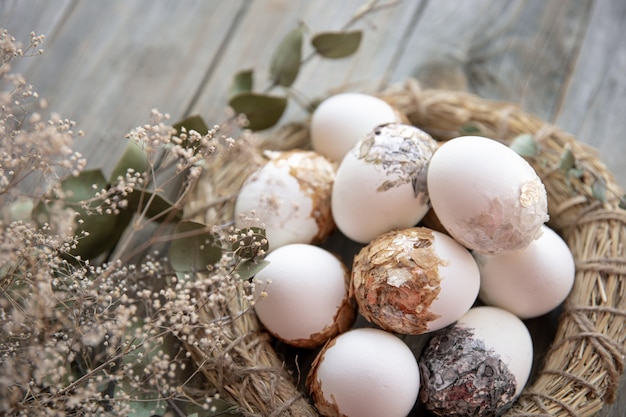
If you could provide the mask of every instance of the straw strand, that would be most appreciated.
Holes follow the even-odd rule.
[[[576,277],[573,289],[564,306],[555,337],[536,376],[505,416],[530,417],[564,416],[587,417],[595,415],[605,403],[614,401],[619,379],[625,368],[626,310],[626,211],[619,207],[619,198],[623,192],[592,148],[579,142],[571,135],[512,104],[488,100],[463,92],[423,89],[416,80],[410,79],[402,84],[391,86],[379,94],[414,124],[441,141],[472,132],[495,139],[507,144],[520,134],[530,134],[537,145],[538,154],[527,158],[546,186],[551,227],[563,236],[575,257]],[[210,381],[228,385],[229,400],[238,401],[243,407],[265,415],[317,415],[284,371],[284,365],[272,348],[252,313],[232,322],[232,340],[226,349],[237,354],[241,363],[239,368],[231,368],[218,362],[223,358],[213,352],[192,350],[193,356]],[[192,207],[198,212],[198,201],[214,201],[220,197],[234,195],[249,171],[263,162],[262,149],[310,148],[308,124],[306,120],[300,123],[289,123],[257,141],[251,139],[249,150],[240,150],[213,166],[200,186]],[[207,211],[202,219],[210,224],[232,221],[232,199]],[[582,175],[572,176],[559,165],[565,152],[571,153]],[[606,189],[606,197],[602,202],[594,196],[593,185],[602,180]],[[269,389],[279,401],[267,398]],[[274,379],[273,371],[280,372],[280,378]],[[205,319],[211,320],[211,312],[207,310]],[[229,372],[241,378],[240,384]]]

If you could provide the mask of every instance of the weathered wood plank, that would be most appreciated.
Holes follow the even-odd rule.
[[[227,81],[239,69],[254,68],[258,71],[256,78],[260,90],[267,86],[268,72],[271,56],[277,44],[287,32],[296,26],[298,21],[304,22],[312,33],[340,29],[345,25],[364,2],[360,0],[337,2],[330,0],[311,2],[301,1],[274,0],[262,2],[252,2],[234,37],[239,37],[237,42],[232,42],[225,51],[215,72],[203,90],[193,111],[206,115],[221,114],[227,102]],[[373,89],[382,82],[392,63],[405,32],[421,2],[412,1],[399,3],[392,7],[380,9],[352,27],[366,29],[361,47],[354,56],[337,60],[315,58],[303,66],[293,89],[310,101],[327,94],[330,89],[349,84],[358,85]],[[282,120],[292,120],[304,117],[305,113],[292,102]],[[307,42],[304,49],[304,57],[313,50]],[[277,95],[283,93],[276,88]]]
[[[626,122],[621,115],[626,109],[626,84],[623,77],[626,59],[626,38],[621,27],[626,15],[626,7],[622,1],[607,1],[595,3],[584,0],[569,2],[518,1],[504,2],[476,0],[456,2],[429,2],[422,14],[391,80],[398,81],[410,76],[416,76],[424,86],[457,89],[467,89],[481,96],[518,103],[526,110],[558,125],[582,141],[598,148],[602,159],[615,175],[620,185],[626,184],[626,166],[622,157],[626,152],[626,143],[619,139],[626,131]]]
[[[575,68],[566,86],[567,88],[554,121],[568,131],[576,135],[578,139],[599,149],[601,158],[611,170],[622,187],[626,187],[626,96],[626,34],[623,29],[626,18],[626,3],[620,0],[595,2],[591,17]]]
[[[53,38],[46,46],[47,52],[37,59],[37,64],[29,67],[25,75],[35,86],[40,95],[48,99],[50,109],[78,122],[78,127],[85,131],[88,139],[77,147],[93,165],[109,169],[124,144],[119,139],[130,129],[147,121],[151,109],[155,107],[172,114],[173,118],[181,116],[189,104],[206,72],[216,58],[223,42],[228,36],[232,23],[243,5],[243,1],[215,2],[196,1],[176,2],[141,0],[131,2],[118,0],[103,2],[78,2]]]
[[[8,0],[3,0],[0,4],[0,27],[8,30],[18,40],[28,40],[29,34],[32,31],[45,34],[49,37],[52,37],[74,4],[76,0],[34,0],[30,1]]]
[[[75,0],[37,0],[29,1],[5,0],[0,3],[0,28],[8,30],[11,35],[26,47],[30,39],[30,33],[34,32],[38,35],[42,34],[46,35],[48,41],[52,39],[58,30],[63,24],[66,17],[73,7]],[[14,69],[17,72],[25,72],[30,65],[39,65],[36,59],[23,59],[16,63]]]
[[[478,1],[444,2],[430,2],[421,16],[400,62],[393,76],[394,81],[414,75],[427,86],[451,88],[465,88],[484,97],[518,103],[526,110],[550,120],[558,99],[562,93],[562,85],[569,77],[577,55],[579,41],[584,34],[590,2],[586,0],[566,2],[547,2],[539,0],[505,2],[484,0]]]
[[[189,0],[178,2],[139,0],[82,1],[66,0],[0,1],[0,25],[26,41],[31,30],[49,35],[45,55],[25,62],[26,77],[50,103],[50,109],[77,121],[89,138],[79,149],[97,166],[110,167],[123,142],[118,140],[129,129],[145,121],[152,107],[171,113],[174,120],[188,111],[201,113],[210,122],[220,121],[226,101],[227,86],[233,73],[243,68],[257,68],[257,83],[263,88],[270,57],[279,40],[302,19],[313,32],[340,28],[365,0],[307,2],[303,0],[211,1]],[[330,88],[353,83],[356,89],[375,89],[384,82],[395,82],[416,75],[425,86],[466,89],[483,96],[513,102],[575,134],[579,139],[598,147],[602,156],[622,185],[626,185],[624,101],[626,97],[626,38],[620,26],[626,18],[626,6],[622,0],[547,2],[540,0],[460,0],[455,2],[406,0],[393,7],[379,12],[357,26],[367,29],[363,44],[356,56],[336,61],[314,59],[304,67],[294,88],[310,99],[325,95]],[[602,416],[623,416],[624,396],[620,402],[606,409]],[[304,113],[292,104],[285,120],[302,118]]]

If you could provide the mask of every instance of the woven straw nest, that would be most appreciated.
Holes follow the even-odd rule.
[[[593,416],[606,404],[613,402],[624,367],[624,341],[626,337],[626,211],[619,207],[619,198],[623,193],[594,150],[580,143],[572,136],[511,104],[487,100],[467,93],[421,89],[416,81],[408,80],[379,94],[413,123],[440,141],[466,134],[468,127],[482,135],[507,143],[520,134],[531,134],[538,148],[538,153],[528,159],[546,186],[549,202],[550,226],[561,234],[576,258],[576,277],[573,289],[561,310],[555,335],[525,390],[505,416]],[[240,405],[245,414],[271,416],[317,416],[316,411],[296,387],[297,380],[304,376],[286,372],[283,361],[274,351],[269,337],[262,330],[249,305],[239,297],[234,296],[228,308],[235,319],[225,324],[229,340],[222,348],[204,351],[188,346],[202,371],[223,397]],[[204,202],[223,199],[224,203],[196,216],[197,220],[218,224],[232,219],[233,198],[245,177],[263,163],[262,148],[306,148],[308,144],[308,126],[305,122],[286,125],[267,138],[248,137],[230,154],[213,162],[198,185],[189,205],[196,214]],[[571,177],[558,165],[565,151],[571,152],[583,174]],[[606,200],[600,201],[592,188],[600,181],[606,185]],[[203,311],[205,320],[214,320],[217,312]]]

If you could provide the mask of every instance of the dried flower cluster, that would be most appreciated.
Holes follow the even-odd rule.
[[[261,230],[193,226],[188,233],[178,233],[183,201],[212,154],[228,151],[235,141],[224,131],[234,126],[217,125],[203,132],[181,125],[176,128],[166,123],[168,116],[153,110],[149,123],[128,133],[128,149],[109,180],[98,171],[85,171],[85,158],[72,150],[73,140],[82,135],[73,122],[52,114],[48,119],[39,113],[46,105],[11,65],[19,58],[39,53],[43,37],[32,34],[29,46],[23,49],[7,31],[0,32],[0,224],[0,415],[14,416],[162,415],[167,411],[179,417],[201,412],[205,416],[229,406],[221,401],[196,368],[185,345],[214,349],[221,345],[224,329],[219,320],[202,323],[199,311],[204,308],[224,309],[224,320],[232,320],[225,311],[229,296],[242,286],[248,294],[252,283],[238,266],[263,256],[267,243]],[[208,253],[205,263],[179,255],[200,238],[204,239],[198,247]],[[177,252],[157,252],[170,248],[163,242],[179,248]],[[166,195],[168,187],[177,191]]]

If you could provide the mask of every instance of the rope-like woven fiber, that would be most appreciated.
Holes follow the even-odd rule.
[[[391,88],[382,96],[409,118],[410,122],[442,140],[461,135],[470,128],[478,130],[478,134],[508,143],[520,134],[530,134],[539,147],[537,155],[527,158],[543,181],[547,189],[550,226],[562,234],[576,259],[576,275],[574,287],[565,303],[554,340],[532,385],[526,388],[507,416],[593,416],[607,403],[613,403],[625,363],[626,313],[625,285],[626,271],[626,211],[618,207],[622,191],[595,151],[579,142],[572,136],[511,104],[487,100],[466,93],[432,90],[422,90],[414,80],[408,80],[403,86]],[[585,171],[579,179],[558,167],[561,157],[568,148],[580,167]],[[602,180],[607,186],[606,200],[603,204],[594,197],[593,183]]]
[[[405,83],[388,88],[379,95],[405,115],[412,124],[428,132],[438,140],[445,140],[471,132],[507,143],[520,134],[531,134],[538,147],[538,154],[527,158],[545,184],[548,195],[550,226],[564,237],[576,259],[576,279],[571,293],[564,304],[555,337],[536,376],[505,416],[593,416],[607,403],[613,402],[625,364],[626,312],[625,286],[626,266],[626,211],[618,207],[619,199],[623,192],[593,149],[579,142],[571,135],[510,103],[487,100],[468,93],[437,90],[422,90],[416,81],[409,79]],[[268,343],[256,320],[235,320],[231,323],[236,335],[258,338],[266,355],[259,357],[258,348],[240,353],[244,360],[234,359],[231,351],[229,361],[241,362],[238,369],[228,369],[239,378],[223,374],[216,378],[223,354],[194,351],[196,362],[206,369],[209,382],[220,385],[241,379],[242,373],[247,375],[244,382],[236,381],[221,391],[228,399],[262,415],[277,415],[266,405],[270,403],[286,415],[316,415],[315,410],[303,404],[304,400],[289,381],[290,376],[282,371],[282,364]],[[197,193],[190,206],[197,208],[204,202],[235,195],[245,176],[262,163],[260,148],[288,149],[309,147],[307,121],[285,125],[272,135],[251,146],[215,163],[199,184]],[[214,225],[232,218],[233,198],[225,198],[224,204],[207,212],[200,219]],[[565,151],[570,150],[583,175],[570,175],[558,165]],[[599,180],[606,185],[606,199],[602,202],[595,197],[593,187]],[[267,386],[272,386],[275,398],[268,399],[248,393],[259,389],[267,395]],[[233,337],[232,343],[243,343],[247,346],[239,337]],[[267,368],[276,371],[268,381]],[[242,311],[239,305],[232,314],[238,314]],[[276,386],[276,377],[285,385]],[[212,320],[211,312],[207,312],[206,320]]]
[[[215,389],[222,399],[239,407],[238,412],[244,415],[275,417],[310,417],[319,415],[296,386],[295,377],[287,372],[285,365],[273,349],[269,335],[263,331],[248,299],[244,285],[240,283],[233,292],[224,295],[227,301],[213,305],[206,303],[198,311],[200,323],[219,323],[221,327],[220,335],[221,345],[206,347],[192,343],[184,344],[199,370],[204,376],[209,385]],[[184,209],[187,218],[210,225],[224,225],[232,222],[235,197],[244,180],[265,162],[256,136],[242,135],[234,149],[220,151],[215,159],[211,159],[202,176],[193,189]],[[197,338],[204,337],[198,333]]]

